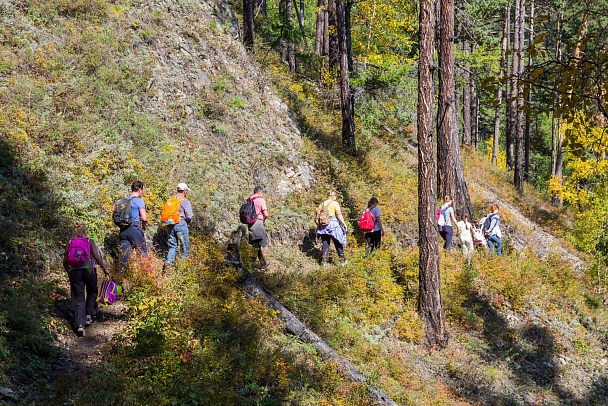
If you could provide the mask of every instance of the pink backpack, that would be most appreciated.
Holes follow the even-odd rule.
[[[359,219],[359,228],[360,228],[362,232],[372,232],[375,227],[375,223],[370,209],[368,207],[361,215]]]
[[[75,268],[80,267],[85,267],[91,259],[90,248],[90,243],[88,237],[76,237],[70,241],[67,252],[66,263],[70,266]]]

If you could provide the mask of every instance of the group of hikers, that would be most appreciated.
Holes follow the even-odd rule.
[[[85,328],[92,323],[97,311],[98,293],[95,263],[100,266],[108,279],[110,274],[94,241],[87,237],[86,223],[79,221],[74,228],[74,238],[66,245],[63,265],[69,276],[76,333],[81,336],[85,336]],[[148,256],[145,234],[148,221],[145,202],[142,198],[145,184],[139,180],[131,184],[131,194],[118,200],[114,207],[113,218],[119,229],[118,271],[124,271],[134,249],[143,257]],[[184,183],[178,183],[175,193],[165,204],[161,213],[161,220],[167,227],[167,242],[168,250],[163,268],[172,267],[179,251],[183,259],[189,257],[189,225],[194,215],[191,202],[186,196],[191,189]],[[340,205],[337,200],[337,192],[333,190],[328,193],[327,199],[317,208],[316,234],[322,242],[321,261],[324,267],[330,267],[330,248],[332,241],[342,267],[348,263],[344,253],[348,230]],[[243,233],[248,236],[248,241],[257,251],[251,265],[261,270],[269,269],[269,265],[261,249],[268,245],[264,224],[269,215],[262,186],[255,186],[253,193],[241,207],[240,220],[249,226]],[[474,249],[473,226],[469,223],[467,214],[462,214],[460,222],[456,220],[451,197],[445,196],[445,202],[438,211],[439,232],[444,241],[444,248],[448,249],[452,242],[455,224],[462,243],[462,251],[469,255]],[[380,247],[385,231],[378,199],[373,196],[368,202],[367,207],[359,219],[359,228],[363,232],[366,243],[364,258]],[[486,232],[487,245],[501,256],[501,234],[499,224],[498,205],[491,206],[491,213],[480,221]],[[243,213],[249,206],[250,214]]]
[[[460,216],[460,221],[457,220],[452,205],[452,198],[449,196],[445,196],[444,203],[437,211],[437,222],[440,235],[444,241],[444,249],[450,249],[455,229],[454,224],[456,225],[456,231],[460,238],[463,254],[470,256],[477,245],[487,245],[492,253],[495,249],[498,256],[502,256],[502,234],[500,226],[499,206],[495,203],[491,205],[489,213],[480,219],[474,227],[468,220],[468,215],[463,212]]]
[[[85,222],[79,221],[74,227],[74,238],[66,245],[63,261],[63,265],[69,277],[71,292],[71,301],[74,313],[74,325],[78,336],[85,336],[85,327],[92,323],[97,312],[98,292],[95,262],[100,266],[108,279],[110,274],[93,239],[87,237],[87,230]],[[147,226],[148,218],[145,202],[142,198],[145,184],[140,181],[134,181],[131,186],[131,194],[117,201],[113,214],[114,221],[119,227],[119,252],[118,259],[120,272],[124,271],[126,267],[134,249],[143,257],[148,257],[148,252],[144,232]],[[189,254],[189,231],[188,227],[193,217],[192,203],[185,197],[191,189],[184,183],[178,183],[176,192],[166,204],[161,215],[161,219],[167,226],[167,239],[168,251],[164,267],[173,265],[179,249],[182,258],[187,258]]]

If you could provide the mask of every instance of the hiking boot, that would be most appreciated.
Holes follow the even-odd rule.
[[[76,332],[78,336],[83,337],[86,335],[85,331],[85,327],[83,325],[79,325]]]
[[[92,319],[91,315],[87,315],[86,318],[85,325],[88,326],[92,324],[93,323],[93,319]]]

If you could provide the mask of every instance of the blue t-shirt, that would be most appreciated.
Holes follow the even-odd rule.
[[[133,221],[133,222],[138,223],[140,223],[141,219],[140,218],[140,210],[141,208],[145,209],[145,203],[142,198],[136,197],[131,197],[131,202],[132,208],[131,206],[132,213],[131,213]]]
[[[371,209],[370,212],[374,221],[374,229],[371,231],[373,232],[381,230],[380,226],[378,223],[377,218],[381,216],[381,212],[379,208],[377,207],[375,207]]]

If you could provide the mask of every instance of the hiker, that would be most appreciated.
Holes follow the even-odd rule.
[[[74,233],[75,237],[67,244],[64,255],[63,266],[69,276],[71,291],[71,301],[74,313],[76,332],[79,336],[85,336],[85,327],[92,323],[97,311],[97,303],[96,301],[98,292],[97,279],[93,258],[102,269],[105,275],[109,277],[109,273],[105,264],[94,241],[87,237],[87,231],[85,223],[79,220],[74,227]]]
[[[131,186],[132,194],[128,197],[131,201],[131,207],[132,225],[120,228],[119,238],[120,242],[120,270],[126,269],[127,264],[132,252],[133,247],[137,250],[141,256],[146,257],[148,253],[144,234],[148,219],[144,201],[141,197],[143,194],[144,183],[140,181],[134,181]]]
[[[260,186],[256,186],[252,195],[249,199],[253,201],[254,208],[257,215],[257,219],[253,224],[249,224],[249,243],[258,250],[257,254],[257,258],[259,261],[259,270],[266,270],[270,267],[266,261],[262,251],[262,248],[267,246],[267,241],[264,223],[268,216],[269,215],[266,202],[263,197],[264,195],[264,189]],[[255,267],[255,257],[251,260]]]
[[[347,260],[345,259],[344,250],[347,241],[346,237],[347,231],[347,227],[344,220],[339,203],[336,201],[337,195],[336,191],[330,191],[327,199],[320,207],[327,207],[329,218],[329,225],[318,225],[316,232],[320,237],[322,241],[322,260],[325,266],[329,266],[329,260],[330,242],[333,241],[335,247],[338,255],[342,261],[342,266],[347,265]]]
[[[450,196],[445,196],[444,200],[444,204],[440,208],[440,214],[444,220],[444,224],[440,226],[440,230],[439,232],[442,238],[445,242],[444,245],[444,249],[449,249],[452,241],[453,235],[453,228],[452,224],[457,224],[457,221],[454,215],[454,211],[452,207],[452,200]]]
[[[494,252],[494,246],[496,246],[496,252],[498,256],[502,255],[501,245],[501,241],[502,235],[499,224],[500,223],[499,210],[499,205],[495,203],[490,206],[490,212],[483,223],[483,228],[484,232],[490,252]]]
[[[473,242],[473,234],[472,236],[473,227],[468,220],[468,216],[466,213],[462,213],[461,217],[461,221],[457,223],[458,230],[462,245],[462,251],[465,256],[472,254],[474,249]]]
[[[185,197],[191,189],[187,185],[186,183],[179,183],[177,186],[177,194],[173,196],[173,199],[179,200],[179,213],[178,211],[179,220],[175,223],[168,226],[169,230],[168,245],[169,249],[166,259],[166,265],[172,266],[178,251],[178,244],[179,242],[181,258],[186,259],[189,255],[189,225],[193,216],[192,203]]]
[[[381,241],[381,237],[385,234],[381,217],[381,211],[377,206],[379,202],[376,197],[372,197],[369,201],[367,207],[372,217],[374,224],[373,230],[364,234],[364,237],[366,241],[366,250],[364,256],[365,258],[372,252],[376,249],[380,247]]]

